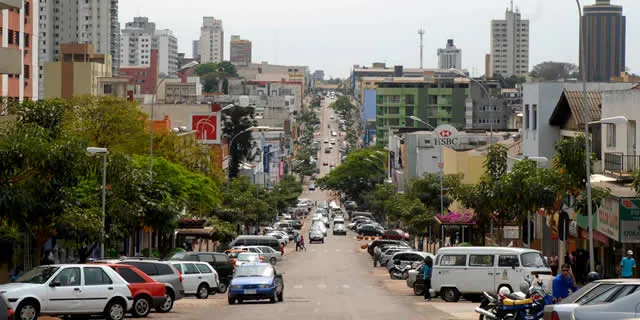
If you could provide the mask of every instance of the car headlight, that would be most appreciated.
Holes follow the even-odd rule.
[[[263,289],[270,288],[271,288],[271,285],[269,284],[263,284],[259,285],[259,288]]]
[[[240,285],[231,285],[230,288],[233,289],[240,289],[243,287]]]

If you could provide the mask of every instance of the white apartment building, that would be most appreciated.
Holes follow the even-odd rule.
[[[192,58],[198,60],[199,58],[199,40],[193,40],[192,45]]]
[[[163,29],[161,30],[156,30],[154,37],[154,42],[157,46],[158,52],[158,73],[167,75],[177,71],[178,69],[178,41],[171,30],[167,29]]]
[[[158,74],[168,74],[178,70],[178,46],[177,39],[171,30],[167,29],[156,30],[156,25],[146,17],[134,17],[134,22],[128,22],[122,31],[120,43],[120,58],[122,67],[149,67],[151,60],[151,49],[158,49]]]
[[[461,49],[457,48],[454,44],[454,39],[448,39],[447,42],[446,47],[438,49],[437,53],[438,55],[438,69],[462,69],[462,58]]]
[[[215,62],[219,62],[223,60],[224,42],[224,32],[222,22],[222,20],[205,16],[203,19],[198,47],[199,47],[200,63]]]
[[[39,97],[44,95],[44,63],[58,60],[60,44],[65,43],[91,43],[98,54],[111,54],[113,61],[113,71],[116,75],[119,67],[119,53],[120,27],[118,21],[118,0],[51,0],[47,1],[40,1],[38,13],[39,21],[38,31],[39,57]]]
[[[529,70],[529,54],[530,50],[529,43],[529,20],[523,20],[521,14],[517,8],[514,10],[512,1],[511,8],[506,10],[505,16],[505,20],[491,20],[491,37],[490,41],[491,53],[491,62],[490,69],[491,75],[498,73],[505,77],[514,75],[519,76],[523,76],[527,74]]]

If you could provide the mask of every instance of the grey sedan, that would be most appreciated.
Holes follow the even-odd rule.
[[[640,298],[639,285],[629,285],[621,285],[617,290],[612,290],[584,305],[577,307],[573,312],[573,319],[578,320],[608,320],[629,319],[639,317],[640,313],[638,309],[640,306],[638,302]]]

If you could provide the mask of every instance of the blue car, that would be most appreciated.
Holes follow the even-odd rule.
[[[283,301],[283,294],[284,286],[282,274],[278,274],[273,266],[267,263],[247,263],[236,267],[234,276],[231,282],[228,293],[228,303],[233,304],[247,300],[264,300],[268,299],[272,303]]]

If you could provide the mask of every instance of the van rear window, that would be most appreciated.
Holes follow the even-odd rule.
[[[466,255],[444,255],[440,258],[439,265],[442,266],[465,266],[466,264]]]

